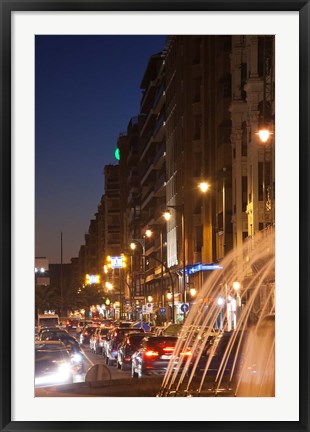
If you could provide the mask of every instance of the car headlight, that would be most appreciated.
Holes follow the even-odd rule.
[[[72,356],[72,360],[74,363],[78,363],[82,362],[83,358],[81,354],[79,353],[77,353]]]

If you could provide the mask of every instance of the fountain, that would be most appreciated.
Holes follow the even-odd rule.
[[[275,369],[274,365],[275,339],[275,238],[274,227],[269,227],[254,236],[247,239],[240,250],[230,252],[221,262],[222,269],[213,271],[209,276],[187,317],[175,349],[174,357],[170,362],[157,397],[227,396],[243,396],[270,397],[275,396]],[[186,352],[192,354],[184,356]]]

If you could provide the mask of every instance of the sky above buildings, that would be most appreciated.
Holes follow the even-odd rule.
[[[50,263],[61,263],[61,232],[62,242],[63,263],[70,262],[71,258],[78,256],[80,246],[84,243],[84,237],[88,230],[90,221],[94,216],[104,190],[104,182],[103,169],[106,164],[117,164],[114,154],[119,134],[126,131],[130,118],[138,115],[141,96],[140,84],[150,56],[163,50],[167,36],[36,36],[35,47],[35,215],[35,253],[37,257],[46,257]]]

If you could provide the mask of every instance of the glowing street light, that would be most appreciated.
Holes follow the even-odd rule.
[[[199,183],[199,187],[202,192],[205,193],[209,188],[209,184],[207,182],[203,181],[204,182]]]
[[[267,140],[268,140],[271,133],[270,132],[268,129],[262,129],[258,131],[258,135],[260,139],[263,143],[267,142]]]
[[[112,290],[113,289],[113,285],[109,282],[106,282],[105,285],[108,290]]]

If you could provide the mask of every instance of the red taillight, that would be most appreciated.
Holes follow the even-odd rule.
[[[167,352],[170,353],[174,351],[174,347],[165,347],[164,346],[163,351],[167,353]]]
[[[151,350],[147,350],[146,352],[145,350],[145,356],[151,358],[151,357],[155,357],[159,356],[159,353],[155,351]]]
[[[187,356],[191,356],[192,355],[192,351],[189,349],[187,349],[187,351],[179,353],[181,354],[179,355]]]

